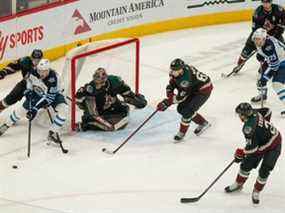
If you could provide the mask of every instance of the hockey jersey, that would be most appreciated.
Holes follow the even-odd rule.
[[[242,130],[246,140],[246,145],[244,150],[246,155],[253,154],[261,154],[273,149],[279,144],[281,143],[281,135],[277,129],[258,112],[255,112],[245,123]]]
[[[108,75],[108,78],[105,85],[99,89],[96,88],[96,84],[93,80],[79,89],[76,94],[77,101],[80,103],[83,103],[86,96],[91,96],[95,98],[96,102],[96,109],[99,115],[100,114],[105,110],[108,109],[111,105],[117,101],[117,95],[120,95],[124,97],[124,95],[131,91],[130,87],[119,77],[114,75]]]
[[[175,102],[179,102],[184,101],[187,97],[196,95],[200,93],[201,94],[210,93],[213,87],[210,77],[203,73],[199,71],[194,67],[193,66],[185,65],[183,69],[183,73],[182,75],[177,77],[171,76],[170,75],[170,79],[169,83],[166,88],[167,92],[167,93],[172,92],[176,89],[178,93],[177,93]]]
[[[60,86],[60,82],[58,74],[53,70],[51,69],[48,76],[44,79],[40,79],[38,74],[36,73],[38,72],[32,72],[29,76],[27,80],[27,89],[33,91],[33,96],[32,98],[34,103],[33,105],[38,108],[40,108],[44,105],[48,105],[52,104],[55,100],[57,95],[61,92]]]
[[[262,71],[262,75],[261,80],[268,81],[274,74],[274,73],[278,72],[280,67],[285,67],[285,45],[274,37],[268,36],[265,41],[265,43],[262,47],[257,49],[257,58],[267,64]]]

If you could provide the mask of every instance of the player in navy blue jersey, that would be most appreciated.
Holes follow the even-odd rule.
[[[2,135],[7,129],[15,124],[22,118],[26,115],[27,119],[33,120],[37,115],[39,110],[47,108],[52,107],[56,113],[56,114],[52,120],[51,126],[49,130],[48,136],[48,140],[58,143],[60,141],[59,134],[59,130],[63,127],[66,120],[67,105],[64,96],[61,94],[60,83],[58,75],[55,71],[50,68],[50,64],[49,60],[45,59],[41,59],[37,67],[36,71],[30,73],[28,77],[25,79],[26,83],[26,89],[24,93],[26,98],[22,106],[12,112],[5,122],[0,128],[0,135]]]
[[[262,28],[258,28],[255,32],[252,37],[253,40],[257,48],[257,57],[261,64],[260,73],[260,77],[257,83],[257,87],[259,94],[251,99],[252,103],[257,103],[263,101],[267,99],[267,82],[272,78],[272,86],[281,101],[285,104],[285,45],[280,41],[273,37],[268,35],[266,30]],[[285,110],[282,110],[280,115],[285,116]]]

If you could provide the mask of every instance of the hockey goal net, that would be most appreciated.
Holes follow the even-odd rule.
[[[131,87],[134,92],[139,93],[139,66],[140,44],[139,39],[135,38],[131,39],[119,39],[99,41],[85,44],[71,50],[67,53],[61,77],[63,93],[66,97],[69,107],[68,124],[71,128],[71,130],[75,130],[76,123],[80,118],[81,114],[80,110],[77,109],[75,97],[76,92],[79,88],[92,80],[92,76],[95,70],[100,67],[104,67],[109,75],[118,75]]]

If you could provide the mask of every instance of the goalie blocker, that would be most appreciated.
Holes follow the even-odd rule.
[[[147,102],[143,95],[139,94],[135,94],[131,90],[129,86],[119,77],[114,75],[107,75],[105,68],[98,68],[95,72],[93,76],[93,80],[79,89],[76,94],[77,104],[83,112],[82,121],[79,123],[77,123],[77,130],[80,131],[94,130],[113,131],[124,128],[128,123],[129,106],[127,104],[133,105],[137,108],[144,108],[147,104]],[[123,101],[119,100],[118,95],[119,95],[124,99]]]

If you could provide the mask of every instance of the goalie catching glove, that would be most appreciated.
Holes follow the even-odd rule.
[[[143,108],[147,105],[147,101],[144,96],[145,95],[140,94],[136,94],[129,90],[121,95],[124,97],[124,101],[127,103],[132,105],[139,109]]]

